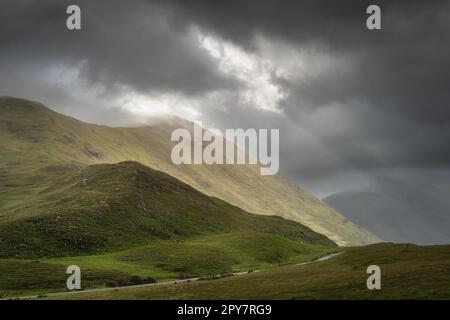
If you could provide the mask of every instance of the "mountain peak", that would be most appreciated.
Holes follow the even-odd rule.
[[[38,111],[53,112],[52,110],[40,103],[35,101],[32,101],[14,97],[8,96],[0,96],[0,111],[17,110],[22,110],[24,109],[28,111]]]

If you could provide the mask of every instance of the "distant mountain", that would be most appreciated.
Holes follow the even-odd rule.
[[[340,245],[362,245],[380,241],[377,237],[349,221],[327,205],[282,176],[261,176],[257,165],[236,166],[228,165],[175,165],[171,162],[170,155],[173,144],[170,140],[171,130],[183,126],[189,128],[190,124],[184,121],[162,121],[156,124],[137,128],[116,128],[85,123],[53,111],[38,103],[3,96],[0,100],[0,184],[8,187],[0,190],[0,221],[12,218],[13,213],[10,209],[19,203],[26,202],[39,195],[42,190],[36,186],[37,181],[45,185],[48,172],[70,166],[75,167],[106,163],[118,163],[124,161],[136,161],[144,165],[164,172],[190,185],[201,192],[224,200],[249,212],[265,215],[277,215],[302,223],[317,232],[325,235]]]
[[[338,193],[325,198],[324,201],[340,212],[347,218],[377,235],[385,241],[421,244],[450,244],[450,186],[434,186],[423,183],[410,183],[393,180],[382,180],[379,185],[371,190],[366,191]]]

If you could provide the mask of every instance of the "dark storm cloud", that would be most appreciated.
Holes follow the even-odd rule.
[[[292,119],[315,137],[311,142],[301,137],[302,131],[290,131],[299,135],[285,142],[285,161],[290,163],[286,168],[290,175],[297,175],[299,179],[333,175],[347,170],[365,172],[401,167],[447,167],[450,163],[450,149],[448,143],[450,136],[450,71],[446,66],[450,64],[450,4],[445,1],[258,1],[229,1],[218,4],[210,1],[196,1],[192,4],[176,0],[178,9],[184,13],[187,20],[191,20],[229,40],[239,44],[249,50],[258,50],[254,40],[259,34],[275,41],[286,42],[300,49],[314,47],[322,54],[335,61],[335,65],[318,75],[314,75],[301,81],[279,78],[278,83],[289,90],[290,96],[281,104],[285,112]],[[382,11],[382,31],[370,31],[365,28],[365,9],[372,3],[378,4]],[[340,67],[341,61],[346,61],[347,65]],[[325,108],[327,112],[317,111]],[[318,120],[317,125],[310,122]]]
[[[381,172],[403,168],[408,172],[426,168],[448,168],[450,164],[450,149],[447,145],[450,137],[450,70],[450,3],[446,1],[365,1],[357,0],[335,1],[314,0],[302,1],[249,0],[243,1],[186,1],[180,0],[142,1],[127,2],[119,1],[2,1],[0,5],[0,67],[4,76],[0,77],[0,94],[13,94],[42,101],[83,119],[114,124],[129,121],[126,112],[112,108],[115,100],[123,91],[131,90],[145,94],[175,92],[194,99],[214,92],[218,98],[198,107],[205,120],[223,127],[269,127],[281,129],[281,168],[284,173],[320,193],[326,184],[339,187]],[[232,44],[244,52],[271,61],[274,69],[269,80],[287,95],[276,102],[282,113],[263,111],[243,105],[236,93],[248,84],[234,75],[223,72],[218,61],[199,46],[195,30]],[[42,78],[57,77],[59,72],[42,75],[52,66],[58,70],[62,67],[79,72],[76,78],[84,87],[76,89],[69,86],[47,84]],[[74,2],[82,6],[83,22],[81,32],[68,32],[65,27],[65,8]],[[365,28],[365,10],[369,4],[378,4],[382,11],[382,31],[370,31]],[[83,97],[83,88],[98,88],[98,98]],[[351,179],[343,183],[345,174]]]
[[[53,63],[75,64],[84,60],[83,76],[93,82],[100,81],[105,85],[126,84],[140,90],[177,90],[191,94],[220,87],[232,86],[232,83],[217,71],[210,57],[196,46],[187,29],[173,31],[167,20],[170,14],[157,2],[147,3],[137,0],[131,6],[120,1],[79,1],[75,2],[82,8],[82,30],[75,32],[68,31],[65,26],[66,7],[74,1],[2,1],[0,9],[1,24],[0,37],[2,48],[0,55],[3,63],[14,63],[19,67],[21,62],[45,65]]]
[[[417,116],[421,119],[444,121],[450,120],[448,104],[450,73],[446,67],[449,61],[450,45],[450,3],[446,1],[332,1],[315,0],[301,1],[287,1],[263,0],[212,2],[207,0],[188,2],[175,0],[180,11],[184,12],[186,20],[192,21],[218,33],[224,38],[251,49],[255,35],[261,34],[272,39],[285,40],[299,47],[320,46],[324,52],[334,57],[346,57],[352,64],[351,69],[325,75],[319,78],[311,77],[307,82],[293,83],[280,78],[280,83],[292,89],[292,108],[298,107],[298,101],[306,100],[308,108],[335,102],[344,102],[354,98],[376,103],[380,109],[384,108],[403,112],[402,116]],[[372,3],[378,4],[382,9],[382,31],[370,31],[365,28],[365,9]]]

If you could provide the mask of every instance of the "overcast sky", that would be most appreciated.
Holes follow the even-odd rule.
[[[0,94],[38,100],[56,110],[86,121],[112,125],[127,125],[151,117],[169,114],[202,121],[208,126],[220,128],[279,128],[281,141],[281,171],[304,188],[320,196],[346,190],[355,190],[369,186],[382,177],[399,177],[403,179],[436,181],[450,172],[450,1],[326,1],[316,0],[176,1],[55,1],[1,0],[0,5]],[[82,8],[82,31],[66,30],[66,6],[77,3]],[[367,31],[365,10],[369,4],[379,4],[382,12],[382,30]]]

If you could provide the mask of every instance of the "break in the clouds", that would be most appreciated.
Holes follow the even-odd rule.
[[[281,128],[281,171],[318,195],[367,186],[383,176],[401,172],[403,178],[422,172],[448,172],[450,164],[450,107],[450,70],[450,4],[446,1],[299,1],[252,0],[242,1],[132,1],[5,1],[0,3],[0,95],[12,95],[40,101],[55,109],[88,121],[117,125],[135,123],[152,116],[176,115],[222,128]],[[82,8],[82,31],[69,31],[65,27],[67,5],[75,3]],[[373,3],[379,4],[382,12],[382,30],[369,31],[365,26],[366,7]]]

